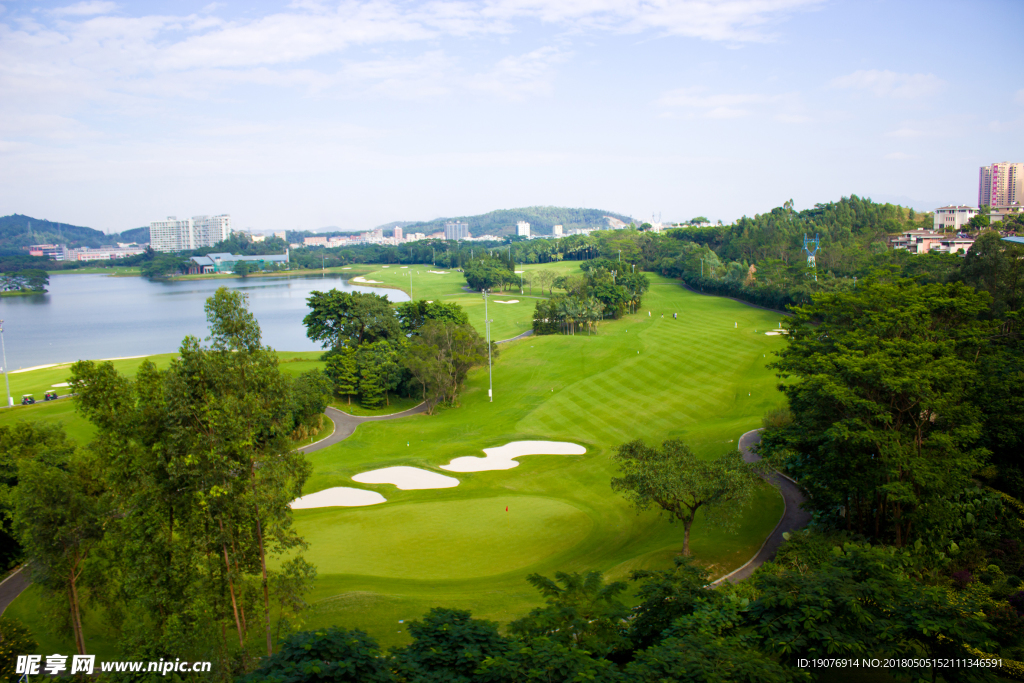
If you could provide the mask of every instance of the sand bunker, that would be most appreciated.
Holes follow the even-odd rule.
[[[62,383],[52,384],[51,387],[56,388],[67,387],[71,386],[69,382],[64,382]]]
[[[446,271],[439,271],[429,270],[426,272],[430,273],[439,274],[447,274],[450,272]]]
[[[350,267],[342,267],[342,270],[349,270],[352,268]]]
[[[514,300],[502,301],[495,300],[491,302],[493,303],[498,304],[512,304],[519,303],[519,300],[512,299]]]
[[[456,472],[474,472],[511,469],[519,464],[514,458],[530,455],[546,454],[565,455],[581,455],[586,453],[586,449],[578,444],[567,442],[541,441],[515,441],[499,447],[483,449],[487,457],[467,456],[455,458],[447,465],[440,467],[446,470]]]
[[[409,267],[407,266],[401,266],[402,269],[406,269]]]
[[[368,280],[361,276],[358,276],[351,279],[352,282],[365,283],[369,284],[372,283],[377,284],[381,283],[380,281]]]
[[[515,274],[521,274],[525,272],[522,270],[517,270],[513,272],[517,273]]]
[[[774,336],[788,334],[788,330],[772,330],[765,333],[765,334],[769,336]]]
[[[403,466],[395,466],[363,472],[352,477],[354,481],[366,484],[392,484],[402,490],[445,488],[456,487],[459,483],[458,479],[415,467]]]
[[[386,502],[386,498],[377,492],[349,487],[333,487],[300,497],[291,502],[290,507],[294,509],[306,509],[337,506],[348,507],[367,506]]]

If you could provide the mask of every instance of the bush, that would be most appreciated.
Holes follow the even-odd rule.
[[[0,680],[16,681],[18,676],[15,672],[18,655],[34,653],[37,648],[38,644],[27,627],[19,621],[8,617],[0,618]]]

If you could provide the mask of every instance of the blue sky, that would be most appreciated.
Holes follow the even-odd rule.
[[[726,221],[768,210],[792,197],[799,209],[853,194],[930,209],[941,203],[976,203],[978,166],[998,161],[1024,161],[1024,83],[1018,51],[1024,1],[903,2],[864,0],[571,0],[437,0],[429,2],[127,2],[88,0],[75,4],[0,0],[0,214],[20,213],[117,232],[171,215],[231,213],[237,226],[263,231],[338,226],[360,230],[392,220],[420,220],[536,204],[599,208],[647,219],[681,220],[701,215]]]

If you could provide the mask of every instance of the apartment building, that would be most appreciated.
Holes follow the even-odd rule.
[[[980,167],[979,180],[979,206],[1009,206],[1024,203],[1024,163],[999,162],[986,166]]]
[[[470,235],[468,223],[462,222],[450,221],[445,223],[444,228],[444,233],[443,238],[446,240],[453,240],[455,241],[468,239]]]
[[[177,252],[215,245],[231,236],[230,215],[224,214],[215,216],[202,215],[180,220],[171,215],[164,221],[155,221],[150,223],[150,244],[155,251],[166,252]]]
[[[516,236],[524,236],[528,238],[530,237],[530,223],[523,221],[518,221],[516,228]]]

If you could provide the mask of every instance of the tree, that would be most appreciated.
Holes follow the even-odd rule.
[[[37,642],[27,627],[19,621],[9,617],[0,617],[0,680],[15,681],[21,677],[16,673],[18,656],[35,651],[39,647]]]
[[[334,385],[329,377],[318,369],[314,369],[304,373],[292,381],[291,394],[292,404],[291,409],[294,428],[304,427],[309,428],[321,424],[324,411],[330,401]]]
[[[69,609],[68,616],[79,655],[87,653],[82,627],[83,595],[82,575],[94,550],[104,537],[104,524],[106,516],[103,486],[96,476],[96,466],[83,455],[68,459],[64,453],[43,452],[36,458],[22,460],[19,466],[19,482],[16,493],[15,525],[21,543],[32,563],[33,582],[43,586],[59,602],[66,602]]]
[[[902,547],[916,536],[928,537],[927,529],[946,525],[942,502],[955,491],[963,490],[986,455],[973,446],[980,434],[981,412],[970,402],[970,391],[990,326],[978,320],[990,298],[960,283],[921,285],[902,279],[890,283],[868,280],[851,292],[824,293],[814,297],[812,304],[794,308],[786,346],[774,366],[785,381],[780,387],[787,398],[794,422],[786,427],[766,432],[762,440],[764,453],[791,453],[788,470],[810,494],[808,504],[823,520]]]
[[[386,295],[382,296],[372,293],[353,292],[349,293],[336,290],[325,292],[314,291],[307,301],[311,311],[304,319],[308,337],[314,341],[320,342],[324,348],[339,352],[343,346],[357,347],[364,343],[400,338],[401,334],[399,323],[390,305]]]
[[[325,629],[293,634],[281,644],[278,652],[263,661],[255,671],[239,679],[239,683],[391,683],[395,680],[376,641],[361,630],[346,630],[333,626]]]
[[[233,273],[244,278],[248,276],[253,269],[253,265],[248,261],[240,259],[233,264]]]
[[[636,650],[645,649],[662,641],[672,623],[678,618],[692,613],[700,603],[717,598],[721,593],[707,591],[706,587],[710,582],[710,576],[707,571],[698,565],[688,556],[676,555],[673,569],[656,571],[640,570],[631,573],[630,580],[642,583],[636,594],[640,601],[633,611],[633,617],[630,621],[629,635]]]
[[[690,555],[689,541],[691,528],[697,512],[703,508],[706,521],[721,526],[727,526],[748,500],[759,480],[755,466],[744,462],[737,451],[714,459],[700,459],[680,440],[666,440],[660,449],[649,447],[639,439],[619,446],[613,458],[620,466],[622,477],[612,478],[612,489],[623,493],[640,513],[656,505],[684,524],[684,542],[681,554]]]
[[[359,376],[356,349],[349,347],[344,347],[339,352],[330,354],[327,359],[325,373],[332,381],[337,392],[348,397],[348,404],[351,405],[351,397],[359,393]]]
[[[411,644],[393,651],[393,666],[400,679],[409,683],[469,683],[475,680],[475,673],[486,659],[503,655],[509,650],[509,643],[498,633],[497,623],[472,618],[469,611],[435,608],[430,610],[422,621],[411,621],[408,628],[413,640]]]
[[[421,329],[420,335],[412,340],[402,361],[404,366],[420,384],[430,412],[441,402],[456,405],[458,394],[470,369],[485,362],[487,358],[487,345],[472,326],[466,324],[458,325],[447,322],[429,321]]]
[[[549,637],[537,637],[515,643],[505,655],[485,658],[474,679],[480,683],[568,683],[576,681],[586,681],[590,683],[620,683],[626,680],[612,661],[596,658],[589,652],[580,648],[570,647]]]
[[[419,330],[428,320],[445,321],[455,324],[469,324],[468,316],[459,304],[453,302],[449,303],[436,301],[430,302],[420,300],[416,301],[403,302],[396,307],[396,312],[402,332],[407,335],[412,334],[417,334]]]
[[[605,583],[601,572],[592,570],[584,574],[556,572],[554,580],[537,574],[528,575],[527,580],[545,597],[546,607],[532,609],[528,615],[509,623],[509,633],[528,638],[544,637],[572,649],[581,649],[601,657],[615,650],[623,649],[629,644],[623,634],[622,624],[630,612],[618,598],[627,588],[624,582]]]
[[[190,261],[185,258],[174,254],[164,253],[160,253],[153,258],[142,265],[141,272],[143,276],[152,279],[162,278],[170,276],[186,270]]]
[[[389,341],[382,340],[361,345],[356,352],[356,360],[360,378],[359,389],[361,403],[364,407],[373,408],[379,407],[382,401],[390,405],[387,392],[396,388],[402,376],[399,360],[399,345]]]
[[[290,440],[293,404],[288,379],[281,374],[275,352],[262,345],[260,328],[246,306],[246,295],[220,288],[205,306],[211,332],[208,348],[187,336],[169,369],[161,373],[150,363],[142,364],[134,381],[119,375],[110,363],[79,362],[73,366],[71,384],[77,394],[77,408],[98,428],[91,448],[98,455],[114,511],[108,526],[104,599],[109,619],[132,626],[121,633],[127,652],[147,657],[183,656],[188,649],[190,658],[220,658],[226,668],[237,651],[244,662],[248,631],[261,620],[269,654],[273,651],[268,556],[287,553],[303,544],[291,526],[290,502],[299,495],[310,468],[301,452],[293,450]],[[227,641],[225,627],[231,623],[238,635],[237,649]]]

